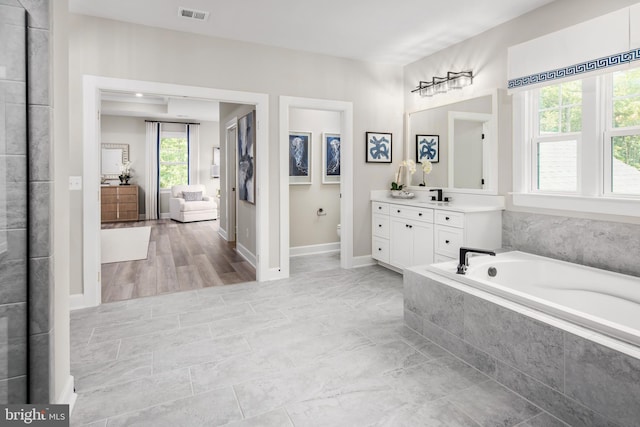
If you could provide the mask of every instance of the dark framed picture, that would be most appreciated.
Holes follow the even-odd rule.
[[[392,163],[392,134],[390,133],[366,132],[366,162],[373,163]]]
[[[428,160],[432,163],[439,163],[439,135],[416,135],[416,162],[420,163],[424,160]]]
[[[311,152],[312,132],[292,132],[289,133],[289,184],[311,184],[312,180],[311,171]]]
[[[340,184],[340,148],[341,140],[339,134],[331,133],[323,133],[323,145],[322,149],[323,157],[323,167],[322,184]]]
[[[237,170],[238,186],[238,199],[255,205],[255,110],[238,119],[238,135],[237,139],[238,151],[238,166]]]

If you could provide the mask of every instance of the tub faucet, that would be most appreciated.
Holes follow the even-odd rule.
[[[431,189],[430,192],[437,192],[437,196],[432,196],[432,201],[439,201],[439,202],[443,201],[443,190],[441,189]]]
[[[469,265],[468,257],[470,253],[487,254],[491,256],[495,256],[496,254],[494,251],[481,249],[477,249],[465,247],[461,247],[459,251],[459,263],[457,267],[457,274],[461,274],[464,275]]]

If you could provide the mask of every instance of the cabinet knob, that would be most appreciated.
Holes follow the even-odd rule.
[[[414,226],[410,225],[409,224],[409,228],[412,228]]]
[[[448,220],[446,221],[450,220],[450,217],[445,217],[445,220]]]
[[[451,242],[449,240],[445,240],[445,243],[448,244]]]
[[[397,209],[397,213],[400,213],[402,211],[398,210]]]
[[[382,251],[382,248],[378,248],[378,251]]]
[[[378,209],[381,210],[382,208],[383,207],[379,206]]]
[[[419,213],[419,216],[423,216],[423,213]]]
[[[379,226],[380,229],[382,226],[382,224],[377,225]]]

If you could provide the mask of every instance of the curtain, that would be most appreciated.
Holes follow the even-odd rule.
[[[158,171],[158,152],[160,132],[160,124],[157,122],[146,122],[146,154],[147,172],[145,181],[146,187],[145,205],[146,213],[146,219],[151,220],[158,219],[158,196],[159,192]]]
[[[200,184],[200,180],[199,173],[200,168],[198,167],[199,163],[199,124],[187,124],[187,132],[189,155],[188,157],[189,161],[189,184]]]

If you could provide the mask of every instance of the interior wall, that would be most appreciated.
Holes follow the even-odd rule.
[[[199,183],[205,186],[207,195],[215,197],[220,186],[220,178],[211,178],[211,166],[213,163],[213,155],[214,147],[219,147],[220,143],[219,122],[201,122],[199,143],[200,147],[199,151],[198,172],[197,174]]]
[[[256,206],[246,201],[239,201],[237,204],[237,221],[236,225],[237,231],[236,244],[240,251],[251,256],[255,257],[256,253]],[[254,105],[245,105],[229,103],[220,103],[220,123],[225,124],[235,118],[239,119],[255,109]],[[221,167],[221,206],[218,207],[221,214],[221,223],[228,224],[226,216],[226,204],[235,202],[236,194],[228,194],[226,186],[226,178],[222,178],[225,174],[227,166],[223,161]],[[221,159],[225,159],[228,150],[235,150],[237,153],[237,147],[227,147],[225,143],[226,141],[226,130],[224,125],[219,127],[219,134],[221,150]],[[230,230],[225,229],[229,234]]]
[[[532,39],[637,3],[637,0],[613,0],[605,2],[598,0],[557,0],[549,4],[467,40],[408,65],[404,69],[404,77],[405,111],[414,111],[436,107],[480,95],[488,90],[497,88],[507,90],[507,47]],[[533,212],[565,216],[635,223],[640,223],[640,217],[629,217],[555,210],[551,209],[537,209],[514,206],[509,195],[512,190],[512,137],[511,96],[503,96],[499,101],[499,179],[498,192],[506,197],[508,210]],[[459,91],[453,91],[425,99],[409,92],[422,80],[459,70],[474,70],[474,84]]]
[[[291,131],[312,132],[311,153],[311,169],[312,182],[308,185],[290,185],[290,210],[289,214],[290,236],[290,247],[292,248],[339,242],[336,231],[337,226],[340,222],[340,184],[322,184],[323,154],[323,133],[340,133],[341,116],[339,112],[313,110],[294,108],[290,110],[289,122]],[[318,217],[317,212],[321,207],[326,215]]]
[[[138,200],[139,206],[139,215],[146,214],[145,199],[147,189],[145,184],[146,170],[146,126],[144,118],[132,117],[101,115],[101,144],[129,144],[129,160],[131,164],[132,178],[129,183],[139,186]],[[118,185],[119,179],[109,181],[114,185]]]
[[[269,236],[270,268],[279,267],[279,191],[279,179],[278,96],[282,95],[350,101],[354,103],[354,140],[363,145],[354,151],[354,187],[358,189],[353,200],[355,222],[354,227],[354,257],[370,255],[371,224],[370,219],[370,190],[387,187],[402,159],[402,143],[393,143],[393,164],[365,164],[365,131],[381,131],[394,133],[394,141],[403,141],[403,119],[402,68],[398,66],[375,64],[248,43],[215,38],[72,14],[70,18],[69,66],[70,70],[70,134],[71,174],[82,175],[82,74],[190,85],[269,94],[269,123],[261,124],[269,128],[269,161],[270,179],[265,188],[269,194],[267,210],[270,218]],[[82,257],[81,219],[82,199],[74,197],[71,201],[71,232],[78,237],[72,240],[71,256],[79,261]],[[80,262],[72,266],[72,293],[82,293],[81,266]]]

